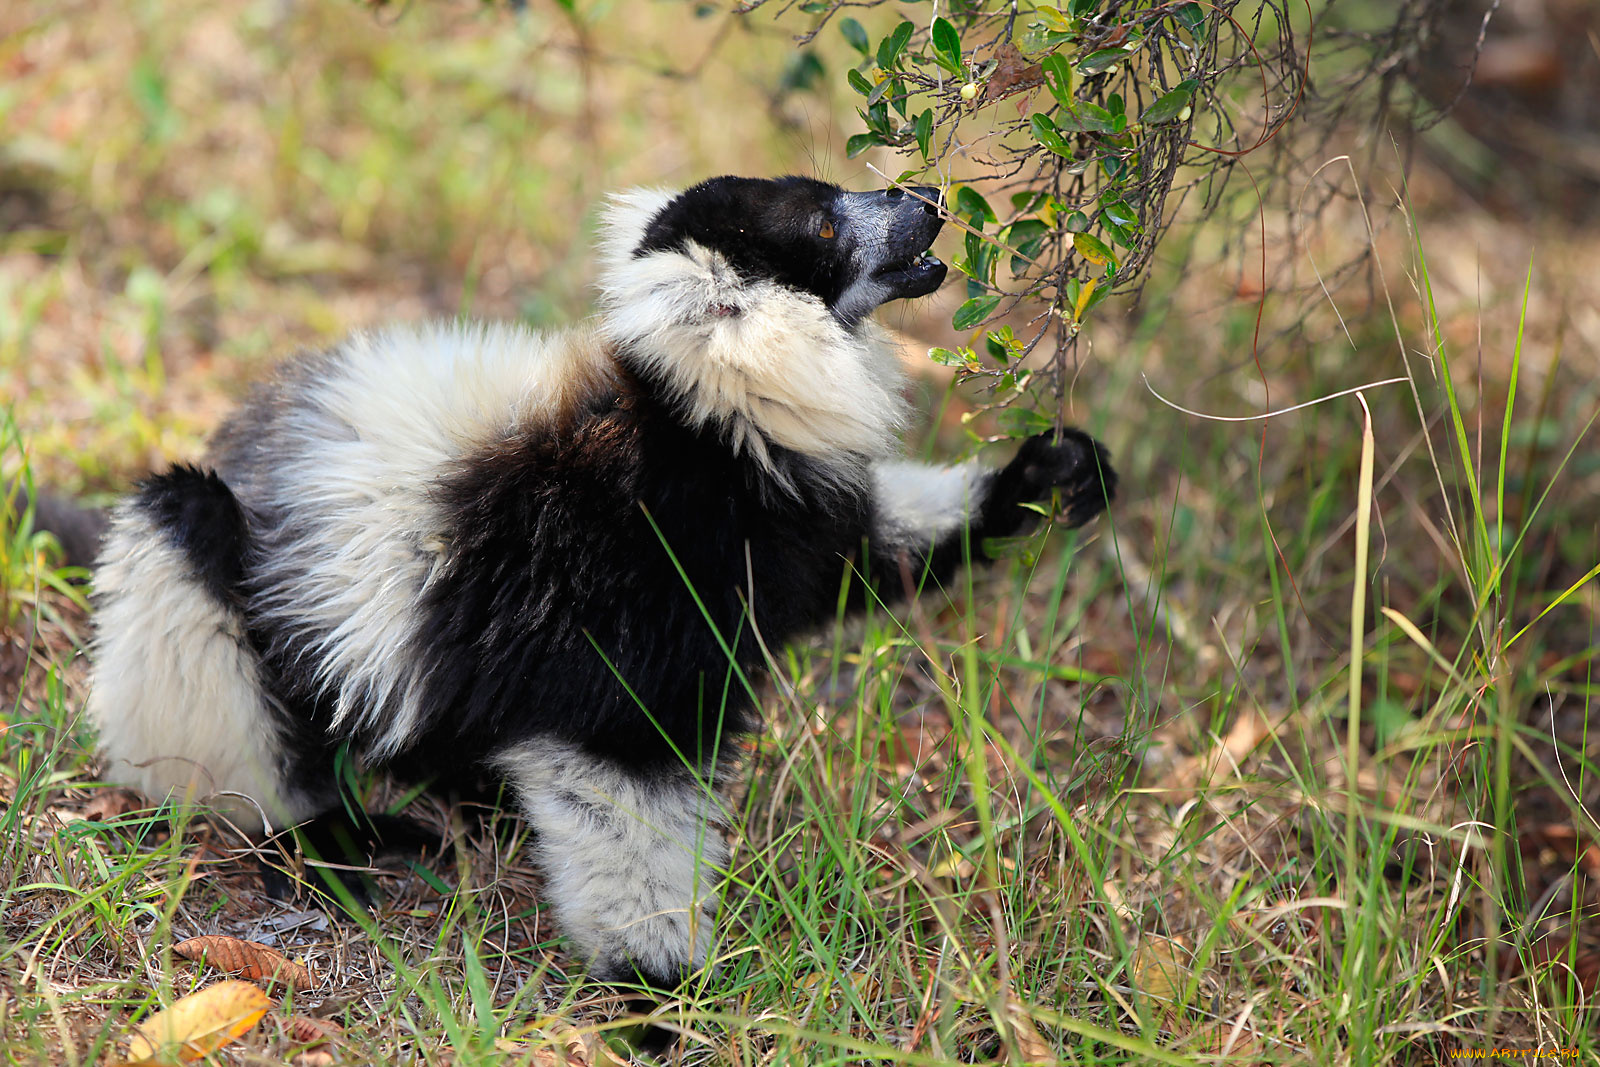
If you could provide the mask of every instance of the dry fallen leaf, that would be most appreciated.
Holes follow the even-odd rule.
[[[618,1057],[597,1034],[581,1032],[562,1026],[554,1030],[539,1032],[544,1041],[538,1045],[497,1041],[495,1046],[503,1051],[529,1051],[532,1055],[522,1062],[531,1067],[629,1067],[630,1061]]]
[[[836,994],[846,981],[855,988],[858,995],[864,998],[870,998],[876,995],[879,987],[878,980],[873,976],[862,972],[852,971],[841,974],[819,971],[808,974],[797,983],[797,988],[811,992],[820,985],[831,994]]]
[[[141,795],[131,789],[119,788],[108,788],[97,791],[84,808],[83,817],[90,821],[101,821],[118,817],[147,807],[148,803]]]
[[[156,1060],[160,1062],[188,1062],[205,1056],[249,1031],[260,1021],[271,1005],[269,998],[256,986],[246,981],[230,980],[211,986],[179,999],[170,1007],[149,1017],[137,1026],[129,1042],[130,1057],[135,1060]]]
[[[323,1042],[337,1041],[343,1036],[343,1028],[332,1020],[320,1019],[307,1016],[297,1015],[285,1019],[283,1025],[285,1032],[294,1043],[301,1045],[313,1045]]]
[[[1189,980],[1188,952],[1173,940],[1155,934],[1146,934],[1137,948],[1132,967],[1133,984],[1147,995],[1174,1007],[1182,996]]]
[[[1046,1065],[1058,1062],[1059,1054],[1040,1034],[1023,1006],[1008,989],[1005,996],[1006,1017],[1010,1024],[1016,1048],[1021,1057],[1018,1064]]]
[[[223,935],[204,935],[185,940],[173,946],[174,953],[182,958],[207,964],[250,981],[265,980],[286,985],[298,992],[311,989],[314,983],[307,966],[288,959],[275,949],[268,946]]]
[[[1223,780],[1238,772],[1240,766],[1258,746],[1274,736],[1274,728],[1267,718],[1253,709],[1247,709],[1238,716],[1220,745],[1192,758],[1172,773],[1162,794],[1170,803],[1179,803],[1192,798],[1196,790]]]
[[[942,859],[931,866],[928,873],[936,878],[951,878],[966,879],[972,877],[976,870],[975,866],[964,856],[958,852],[953,851]]]
[[[1191,1033],[1185,1047],[1209,1057],[1224,1057],[1231,1063],[1258,1061],[1267,1046],[1257,1030],[1231,1020],[1218,1020],[1198,1026]]]

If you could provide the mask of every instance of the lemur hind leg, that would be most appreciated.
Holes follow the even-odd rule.
[[[319,783],[299,780],[300,757],[286,741],[287,714],[264,683],[261,662],[250,640],[239,589],[249,537],[244,515],[230,490],[214,474],[182,466],[149,480],[114,512],[95,574],[97,631],[88,715],[98,729],[109,776],[134,786],[157,801],[169,796],[204,800],[247,831],[260,831],[264,820],[281,825],[315,813],[321,806]]]
[[[722,834],[723,814],[715,795],[684,767],[640,773],[567,742],[542,736],[509,748],[494,761],[519,795],[523,811],[535,830],[537,855],[557,922],[589,962],[592,976],[604,982],[639,981],[659,989],[672,989],[707,962],[714,935],[718,883],[726,869],[728,850]]]

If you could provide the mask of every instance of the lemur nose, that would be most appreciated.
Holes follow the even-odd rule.
[[[891,201],[896,201],[900,199],[904,196],[904,190],[898,186],[894,186],[885,191],[886,198]]]
[[[922,200],[922,209],[926,214],[937,215],[943,204],[943,198],[940,191],[937,187],[916,187],[911,191]]]

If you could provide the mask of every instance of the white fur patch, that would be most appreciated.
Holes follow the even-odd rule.
[[[557,922],[602,979],[631,978],[634,965],[653,976],[671,977],[706,964],[714,938],[716,886],[727,866],[728,850],[720,829],[725,817],[717,798],[689,777],[643,778],[588,755],[575,745],[543,737],[508,750],[496,762],[517,791],[527,818],[535,828],[538,857]]]
[[[294,384],[275,434],[276,456],[245,478],[220,470],[246,506],[287,513],[291,518],[266,536],[263,548],[276,565],[251,602],[254,610],[289,631],[313,634],[320,679],[334,697],[334,727],[372,731],[371,753],[381,758],[403,750],[423,716],[423,659],[412,651],[425,589],[448,549],[443,539],[445,522],[431,496],[440,478],[456,469],[459,461],[521,427],[556,420],[590,390],[603,387],[614,367],[591,333],[540,335],[518,326],[441,323],[356,335],[318,365],[312,381]]]
[[[723,427],[732,447],[766,463],[768,441],[815,459],[842,481],[860,482],[871,459],[894,454],[905,415],[900,364],[886,336],[867,322],[853,331],[843,328],[819,298],[769,282],[743,280],[719,254],[691,243],[687,249],[632,255],[647,224],[671,199],[659,191],[640,191],[613,199],[601,240],[601,334],[625,348],[677,391],[691,424]]]
[[[110,779],[129,784],[157,801],[168,796],[207,801],[247,831],[260,831],[263,815],[284,824],[314,813],[311,800],[284,792],[281,768],[281,743],[253,653],[237,613],[214,598],[194,577],[182,553],[129,502],[116,511],[95,575],[97,609],[94,682],[87,705],[88,716],[98,728]],[[218,793],[243,793],[250,801]]]
[[[936,466],[904,461],[878,463],[873,468],[878,529],[874,532],[883,544],[921,548],[967,524],[985,498],[992,473],[975,459],[956,466]]]

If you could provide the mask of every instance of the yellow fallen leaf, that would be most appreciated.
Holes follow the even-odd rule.
[[[953,851],[931,867],[928,873],[936,878],[969,878],[974,874],[976,869],[972,863],[961,853]]]
[[[179,999],[169,1008],[147,1018],[137,1026],[129,1042],[130,1057],[135,1060],[155,1059],[159,1050],[162,1060],[184,1062],[200,1059],[252,1029],[266,1013],[272,1003],[264,992],[250,982],[231,980],[211,986]]]
[[[1136,952],[1132,968],[1133,983],[1136,987],[1153,998],[1175,1005],[1182,997],[1190,976],[1190,970],[1187,964],[1188,954],[1178,943],[1159,935],[1147,934],[1141,941]]]

